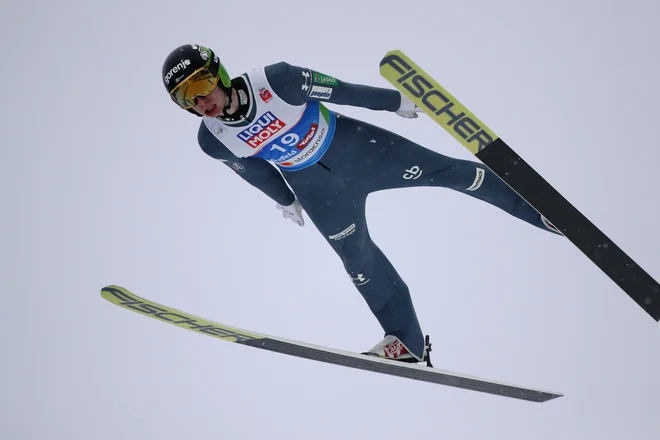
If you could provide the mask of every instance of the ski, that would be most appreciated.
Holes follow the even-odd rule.
[[[393,86],[407,96],[430,117],[505,182],[553,225],[646,312],[656,321],[660,321],[660,285],[652,277],[565,198],[508,145],[434,79],[401,51],[394,50],[387,53],[380,62],[380,73]]]
[[[532,402],[546,402],[564,395],[560,393],[538,390],[494,381],[438,369],[428,366],[383,359],[371,356],[281,338],[244,330],[208,320],[140,297],[119,286],[111,285],[101,288],[101,296],[109,302],[126,309],[184,329],[242,345],[306,359],[362,370],[405,378]]]

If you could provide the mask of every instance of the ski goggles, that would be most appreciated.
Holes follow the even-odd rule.
[[[177,86],[170,92],[170,96],[173,101],[183,109],[189,109],[195,106],[195,98],[202,96],[206,96],[210,94],[216,86],[219,80],[218,76],[212,74],[206,67],[199,69]]]

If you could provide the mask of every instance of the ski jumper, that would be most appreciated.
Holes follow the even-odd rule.
[[[488,203],[532,225],[553,233],[539,213],[507,186],[501,179],[480,163],[448,157],[412,142],[397,134],[327,109],[322,103],[356,106],[377,111],[396,112],[401,104],[401,94],[395,90],[348,83],[313,70],[280,62],[242,75],[231,81],[240,96],[239,117],[229,120],[204,116],[198,132],[198,143],[206,154],[225,163],[239,176],[281,205],[291,205],[297,197],[308,216],[340,258],[349,276],[386,334],[394,335],[416,356],[421,357],[424,349],[424,337],[407,286],[388,259],[370,237],[365,212],[367,196],[375,191],[411,187],[441,187],[457,191]]]

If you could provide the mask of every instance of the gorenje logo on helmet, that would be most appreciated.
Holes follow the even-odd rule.
[[[170,69],[170,71],[165,75],[164,80],[167,85],[170,81],[173,76],[180,71],[185,70],[187,66],[191,65],[191,61],[188,59],[184,59],[186,60],[182,60]]]

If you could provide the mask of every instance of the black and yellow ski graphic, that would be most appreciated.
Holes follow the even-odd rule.
[[[414,364],[403,363],[305,343],[266,335],[240,329],[205,319],[140,297],[119,286],[111,285],[100,290],[102,297],[112,303],[126,309],[178,327],[230,342],[306,359],[362,370],[395,376],[495,395],[534,402],[545,402],[562,396],[564,394],[538,390],[507,384]]]
[[[630,257],[566,199],[498,136],[435,80],[401,51],[395,50],[387,53],[380,63],[380,74],[396,88],[407,96],[430,117],[480,160],[548,220],[655,320],[660,322],[660,285]]]

